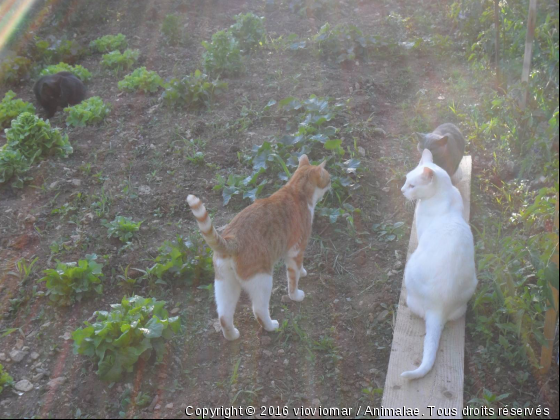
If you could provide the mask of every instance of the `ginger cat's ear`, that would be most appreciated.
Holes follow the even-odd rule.
[[[310,165],[309,159],[308,158],[306,154],[304,154],[300,156],[299,161],[299,166],[297,167],[307,166],[305,165]]]
[[[324,169],[326,166],[327,161],[325,159],[319,166],[318,164],[319,168]]]

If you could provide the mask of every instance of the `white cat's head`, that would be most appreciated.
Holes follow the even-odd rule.
[[[433,163],[433,156],[429,149],[424,149],[420,163],[417,167],[406,175],[406,181],[401,190],[404,196],[409,200],[427,199],[433,196],[436,192],[436,187],[435,166]]]

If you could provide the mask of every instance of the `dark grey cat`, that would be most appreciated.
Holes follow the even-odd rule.
[[[51,118],[55,113],[58,106],[65,107],[69,105],[75,105],[81,102],[85,97],[86,89],[81,80],[70,72],[60,72],[53,75],[42,76],[35,84],[33,90],[38,101],[47,113],[47,118]]]
[[[436,128],[432,133],[425,134],[421,133],[416,133],[419,140],[417,148],[421,153],[424,149],[428,149],[432,152],[435,164],[446,170],[451,178],[456,173],[464,154],[466,141],[458,127],[451,123],[444,123]]]

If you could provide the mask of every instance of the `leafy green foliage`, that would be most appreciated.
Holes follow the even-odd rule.
[[[6,93],[4,97],[0,103],[0,128],[4,128],[10,125],[12,120],[18,117],[23,112],[35,113],[35,107],[31,103],[22,101],[21,99],[14,99],[16,94],[11,90]]]
[[[33,55],[35,60],[47,64],[59,61],[72,64],[79,60],[81,58],[86,55],[87,50],[80,45],[77,41],[73,40],[60,39],[50,43],[46,40],[37,38],[35,40],[35,46]]]
[[[1,363],[0,365],[0,393],[2,393],[4,386],[13,384],[13,379],[4,369],[3,365]]]
[[[242,58],[239,44],[235,38],[229,32],[222,30],[213,34],[212,39],[210,43],[203,41],[202,44],[206,50],[203,54],[203,65],[206,72],[212,76],[229,75],[234,75],[240,73],[243,68]]]
[[[165,41],[170,45],[177,45],[180,41],[182,37],[182,30],[180,26],[179,17],[175,15],[169,14],[165,16],[165,17],[162,23],[161,31],[164,36]]]
[[[241,194],[243,199],[248,198],[253,202],[262,191],[268,181],[264,180],[260,183],[257,182],[258,178],[262,171],[258,171],[248,176],[230,174],[227,179],[217,173],[217,185],[213,186],[215,191],[222,191],[222,194],[224,206],[227,205],[233,196]]]
[[[101,283],[102,271],[103,266],[95,261],[98,255],[92,254],[88,254],[85,259],[70,263],[62,263],[57,261],[56,269],[50,269],[44,270],[45,276],[38,281],[41,282],[46,282],[47,294],[51,301],[61,306],[70,306],[76,301],[81,301],[83,297],[94,291],[101,295],[103,287]]]
[[[51,65],[47,67],[40,72],[40,76],[50,75],[65,71],[73,74],[77,77],[83,82],[87,82],[91,79],[92,75],[90,71],[80,65],[75,65],[73,66],[63,62],[59,62],[61,63],[55,65]]]
[[[178,317],[169,317],[168,313],[164,308],[166,302],[138,296],[123,298],[121,304],[111,304],[111,311],[95,311],[96,320],[94,323],[84,322],[85,327],[76,329],[72,334],[74,342],[74,352],[94,358],[97,362],[98,369],[97,373],[102,380],[114,382],[119,380],[124,372],[132,372],[134,366],[141,356],[146,361],[155,350],[157,363],[161,362],[165,353],[165,342],[180,330],[180,321]]]
[[[202,280],[211,278],[213,270],[212,266],[212,254],[210,249],[205,243],[199,235],[189,238],[185,238],[178,234],[174,241],[165,241],[163,245],[159,248],[159,253],[155,260],[155,264],[147,270],[148,276],[152,276],[160,280],[175,279],[197,285]]]
[[[7,148],[0,148],[0,184],[7,182],[12,180],[11,186],[15,188],[22,188],[25,181],[29,180],[32,178],[24,176],[30,168],[30,162],[22,155],[20,151]]]
[[[11,128],[6,130],[6,136],[7,142],[5,147],[19,151],[21,155],[28,159],[31,163],[40,156],[52,153],[65,157],[72,153],[73,149],[68,140],[68,135],[60,135],[60,129],[51,127],[50,123],[28,112],[24,112],[12,121]]]
[[[71,107],[64,108],[64,112],[68,113],[66,121],[67,125],[75,127],[81,127],[102,122],[110,112],[110,108],[106,105],[104,103],[101,98],[96,96],[87,99],[76,105]]]
[[[264,27],[264,17],[259,17],[250,12],[245,14],[241,14],[234,16],[236,23],[230,27],[231,34],[237,41],[240,47],[244,52],[248,52],[260,46],[264,41],[266,35],[266,31]]]
[[[154,71],[148,71],[144,66],[136,69],[130,74],[126,76],[123,80],[118,82],[119,89],[131,92],[140,90],[145,93],[153,93],[159,90],[164,84],[162,78]]]
[[[139,231],[142,222],[135,222],[130,218],[122,216],[116,216],[112,222],[103,221],[103,225],[108,228],[108,237],[118,237],[120,241],[124,243],[129,242],[132,238],[135,232]]]
[[[217,80],[210,81],[207,75],[202,73],[198,69],[193,74],[187,75],[180,80],[174,79],[165,84],[165,89],[162,95],[163,100],[166,105],[170,106],[200,107],[208,107],[215,95],[228,87],[228,83]]]
[[[132,50],[133,49],[128,49],[121,53],[120,51],[116,50],[102,56],[101,66],[105,68],[111,69],[118,73],[123,70],[129,70],[137,61],[140,55],[140,51],[138,49]]]
[[[340,103],[330,104],[328,99],[311,95],[308,99],[302,100],[292,97],[286,98],[277,103],[272,99],[265,108],[269,110],[276,104],[278,110],[287,121],[285,134],[275,137],[275,142],[265,142],[259,146],[255,145],[250,152],[241,158],[244,162],[252,167],[252,173],[248,175],[229,174],[226,180],[222,175],[217,174],[217,184],[214,189],[222,192],[225,206],[235,194],[254,201],[261,194],[267,184],[273,185],[277,181],[286,182],[299,164],[299,157],[303,154],[309,155],[311,159],[323,160],[325,155],[330,153],[328,168],[331,178],[333,193],[326,203],[325,207],[334,207],[333,198],[337,206],[342,204],[355,184],[351,176],[355,177],[360,168],[360,161],[354,158],[344,159],[346,152],[342,146],[342,140],[337,138],[338,130],[335,126],[331,125],[344,109]],[[336,208],[336,214],[341,215],[348,214],[346,210]],[[337,220],[333,212],[323,214],[333,220]]]
[[[0,66],[0,83],[12,83],[19,80],[23,76],[28,73],[33,63],[28,58],[20,56],[10,56],[2,59],[2,63]]]
[[[116,35],[106,35],[95,40],[90,42],[89,46],[91,50],[95,51],[99,53],[108,53],[117,50],[122,51],[128,47],[128,42],[125,35],[120,33]]]
[[[404,222],[398,222],[394,223],[390,223],[374,224],[372,227],[373,231],[377,233],[377,240],[384,242],[391,242],[396,240],[400,240],[405,234],[404,226]]]

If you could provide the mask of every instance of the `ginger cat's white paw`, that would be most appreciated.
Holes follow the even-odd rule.
[[[226,340],[231,341],[237,340],[240,336],[240,334],[237,328],[234,328],[232,332],[227,332],[226,330],[222,330],[224,337]]]
[[[308,273],[307,273],[306,269],[302,267],[300,272],[300,276],[302,277],[306,277]]]
[[[305,295],[305,293],[301,290],[297,289],[295,293],[289,295],[290,299],[294,301],[300,302],[304,299]]]

